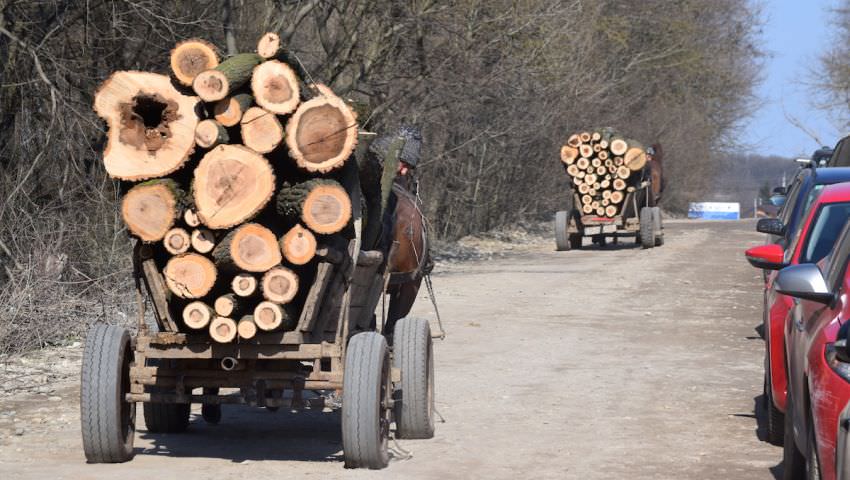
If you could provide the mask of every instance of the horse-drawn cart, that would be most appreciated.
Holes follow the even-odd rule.
[[[396,438],[430,438],[433,434],[433,364],[430,328],[426,320],[407,318],[398,321],[392,332],[384,332],[374,313],[387,283],[387,264],[381,251],[361,251],[359,238],[352,238],[346,246],[319,248],[317,272],[294,330],[263,333],[237,343],[216,343],[207,335],[180,332],[177,313],[168,299],[168,288],[149,247],[137,244],[134,253],[139,309],[137,334],[120,327],[97,323],[86,338],[82,373],[81,412],[83,443],[88,462],[124,462],[133,456],[136,404],[142,402],[146,429],[152,433],[185,431],[189,425],[191,404],[201,404],[203,419],[216,424],[221,418],[221,404],[244,404],[272,409],[341,409],[342,439],[345,463],[347,467],[383,468],[388,462],[388,440],[393,422]],[[150,301],[155,325],[148,325],[145,319],[146,295]]]

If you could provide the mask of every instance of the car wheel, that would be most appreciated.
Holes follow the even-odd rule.
[[[767,439],[769,443],[778,446],[782,446],[784,438],[784,429],[785,415],[775,405],[772,396],[772,390],[770,384],[771,373],[768,366],[765,371],[764,388],[764,392],[765,408],[767,416]]]

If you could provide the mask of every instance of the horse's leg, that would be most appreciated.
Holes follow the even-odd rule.
[[[384,331],[391,335],[393,331],[396,321],[408,315],[416,299],[421,284],[422,278],[417,279],[417,280],[398,285],[394,292],[390,296],[390,300],[387,317],[387,322]]]

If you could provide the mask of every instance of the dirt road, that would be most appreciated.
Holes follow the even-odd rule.
[[[235,478],[557,478],[704,478],[765,479],[777,474],[782,450],[760,441],[755,409],[762,390],[762,343],[753,328],[760,322],[759,274],[744,263],[741,250],[762,240],[750,222],[674,223],[667,226],[667,246],[651,250],[615,248],[556,253],[549,238],[514,249],[508,256],[484,262],[446,264],[434,281],[449,337],[436,345],[437,407],[444,419],[433,440],[401,442],[413,458],[394,460],[386,471],[348,471],[342,468],[339,417],[333,414],[294,414],[225,406],[223,424],[210,427],[197,417],[186,435],[154,435],[146,433],[140,416],[136,459],[124,465],[85,465],[81,450],[76,377],[80,349],[65,349],[33,357],[29,365],[46,365],[43,385],[27,392],[12,391],[0,398],[0,478],[104,479]],[[422,297],[416,309],[421,316],[434,319],[430,304]],[[14,385],[12,370],[5,370],[3,385]]]

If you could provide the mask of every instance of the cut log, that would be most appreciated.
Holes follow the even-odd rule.
[[[259,107],[251,107],[245,113],[240,121],[242,138],[243,142],[246,146],[259,153],[268,153],[274,150],[283,141],[284,133],[283,127],[275,114],[269,111]]]
[[[589,185],[585,183],[581,183],[578,187],[578,189],[579,193],[584,194],[586,194],[589,190],[590,189]]]
[[[252,95],[245,93],[241,93],[221,100],[215,103],[213,110],[215,120],[225,127],[232,127],[238,125],[246,111],[250,108],[254,101]]]
[[[628,144],[623,138],[614,137],[610,142],[609,148],[612,154],[616,156],[621,156],[625,154],[628,149]]]
[[[637,171],[643,169],[647,162],[647,157],[644,149],[639,147],[632,147],[634,148],[629,148],[624,157],[624,164],[632,171]]]
[[[593,198],[589,195],[586,194],[582,196],[581,199],[583,205],[589,205],[593,202]]]
[[[626,183],[623,179],[619,178],[618,178],[613,181],[613,188],[618,191],[623,191],[626,187]]]
[[[259,293],[258,283],[256,278],[253,275],[245,273],[242,273],[235,275],[231,283],[231,288],[236,295],[243,298],[251,297]]]
[[[582,143],[586,143],[590,142],[591,138],[591,134],[588,132],[580,132],[579,135],[580,140]]]
[[[272,331],[281,327],[286,319],[286,312],[282,306],[276,303],[269,301],[263,301],[258,304],[254,310],[253,319],[258,328],[265,331]]]
[[[105,168],[110,177],[131,181],[136,181],[165,176],[177,170],[187,161],[195,146],[195,131],[198,121],[196,112],[197,98],[184,95],[176,90],[167,76],[144,72],[120,71],[114,73],[103,83],[95,94],[94,109],[108,123],[108,141],[103,157]]]
[[[122,200],[121,207],[122,217],[130,232],[145,242],[155,242],[163,239],[166,234],[173,226],[186,199],[186,195],[172,179],[159,179],[138,184],[129,190]]]
[[[303,265],[309,262],[315,256],[317,245],[315,237],[309,230],[297,224],[292,228],[281,238],[280,243],[281,251],[285,259],[290,263],[294,265]]]
[[[206,328],[215,316],[215,312],[205,303],[201,301],[194,301],[190,303],[183,309],[182,316],[184,323],[189,328],[197,330]]]
[[[219,343],[230,343],[235,339],[238,333],[237,324],[233,319],[225,317],[215,317],[210,324],[209,329],[210,338]]]
[[[312,173],[327,173],[342,166],[351,155],[357,143],[358,128],[354,112],[338,97],[331,95],[322,95],[301,104],[286,124],[286,141],[290,156],[300,168]]]
[[[602,196],[603,200],[608,200],[612,192],[608,190],[604,190],[602,193]]]
[[[615,217],[617,214],[617,207],[616,207],[612,205],[609,205],[605,207],[605,215],[608,217]]]
[[[214,310],[217,315],[224,317],[236,318],[242,312],[242,305],[238,297],[233,293],[218,296],[214,302]]]
[[[185,223],[190,227],[198,227],[201,223],[200,219],[197,215],[196,211],[191,208],[187,208],[184,212],[183,218]]]
[[[588,158],[582,157],[577,160],[576,165],[579,169],[583,170],[587,169],[590,164],[590,160]]]
[[[578,156],[578,149],[572,147],[566,146],[561,147],[561,159],[564,163],[568,165],[572,165]]]
[[[173,257],[168,261],[163,273],[168,287],[178,297],[191,299],[204,297],[213,287],[217,277],[217,271],[215,266],[207,257],[194,253],[185,253]]]
[[[605,215],[605,208],[600,205],[601,206],[597,206],[595,210],[597,216],[601,217]]]
[[[251,87],[256,103],[267,110],[277,114],[284,115],[289,114],[296,110],[300,101],[300,92],[299,79],[295,71],[288,64],[275,60],[269,60],[255,67],[251,81]]]
[[[601,166],[602,165],[602,161],[598,158],[593,158],[591,161],[591,165],[593,168],[597,168]]]
[[[581,157],[588,158],[592,156],[594,152],[592,146],[588,144],[581,144],[579,147],[579,152],[581,156]]]
[[[593,145],[593,152],[598,153],[599,153],[602,151],[602,147],[600,145],[596,144],[597,145]]]
[[[212,231],[204,228],[199,228],[192,231],[191,236],[191,246],[197,252],[205,254],[210,252],[214,249],[216,242],[215,236]]]
[[[624,194],[620,191],[615,191],[611,193],[610,197],[609,197],[612,204],[618,204],[622,202],[624,198]]]
[[[214,249],[212,253],[216,266],[223,271],[230,272],[244,271],[251,272],[265,272],[281,262],[282,256],[274,233],[264,226],[254,223],[249,223],[240,226],[228,233]]]
[[[170,64],[172,72],[176,80],[183,86],[191,86],[196,76],[206,70],[214,68],[219,65],[219,58],[214,46],[206,41],[198,39],[191,39],[178,43],[171,52],[170,59]]]
[[[577,186],[583,185],[584,183],[582,178],[578,176],[575,176],[573,179],[574,184]]]
[[[586,183],[589,185],[596,183],[598,177],[594,174],[589,174],[584,177]]]
[[[290,219],[300,219],[306,227],[319,234],[330,234],[337,233],[345,227],[351,218],[352,209],[350,199],[344,188],[338,182],[327,179],[315,179],[293,185],[285,184],[278,194],[277,201],[277,212]]]
[[[218,122],[212,119],[207,119],[198,123],[195,133],[195,140],[197,145],[206,149],[212,148],[220,144],[226,144],[230,142],[229,136],[225,128]]]
[[[205,154],[194,173],[193,195],[196,210],[203,223],[213,229],[228,228],[250,219],[267,204],[274,192],[275,186],[275,177],[270,164],[264,157],[245,147],[234,145],[220,145]]]
[[[248,340],[254,338],[257,332],[257,326],[254,320],[253,315],[247,315],[242,317],[239,321],[237,325],[238,336],[243,339]]]
[[[616,173],[617,178],[623,179],[623,180],[627,179],[631,175],[631,171],[628,167],[624,166],[621,166],[617,168]]]
[[[578,166],[574,165],[569,165],[567,168],[567,172],[570,176],[574,177],[578,174],[579,170]]]
[[[622,157],[618,156],[617,156],[613,158],[614,164],[616,166],[622,166],[624,162]]]
[[[598,142],[598,143],[603,150],[604,151],[608,149],[609,147],[609,142],[606,140],[603,139]],[[606,156],[608,154],[607,150],[606,152]]]
[[[600,182],[600,186],[602,189],[606,189],[611,185],[611,181],[609,179],[605,179]],[[606,193],[611,193],[606,190],[605,194]]]
[[[261,56],[253,53],[242,53],[229,58],[213,68],[199,73],[194,79],[192,85],[195,92],[201,99],[207,102],[222,100],[244,84],[250,79],[254,68],[264,60]]]
[[[569,137],[567,141],[567,145],[571,147],[576,148],[580,145],[581,141],[578,134],[574,134]]]
[[[176,255],[187,252],[191,245],[190,235],[185,229],[177,227],[169,230],[165,235],[163,239],[163,244],[166,250],[173,255]]]
[[[592,204],[590,204],[593,209],[598,209],[600,205],[598,201],[595,200],[590,203]]]
[[[604,150],[602,150],[598,152],[597,156],[600,160],[604,161],[608,161],[609,159],[609,155],[608,151]]]
[[[596,168],[595,172],[598,177],[600,177],[606,174],[607,172],[607,168],[601,165]]]
[[[268,32],[261,37],[257,44],[257,53],[264,58],[268,59],[276,57],[281,49],[282,45],[279,35],[272,32]]]
[[[593,207],[590,206],[592,205],[586,204],[582,206],[582,212],[586,214],[589,214],[593,212]]]
[[[600,203],[601,206],[605,207],[609,206],[610,201],[606,198],[603,198]]]
[[[598,142],[601,140],[602,136],[600,132],[593,132],[591,135],[591,141],[594,142]]]
[[[298,277],[293,271],[281,266],[269,270],[262,278],[261,285],[263,296],[270,301],[283,304],[289,302],[294,298],[298,291]]]
[[[597,193],[597,189],[593,187],[591,187],[588,191],[588,195],[589,195],[595,198]]]

